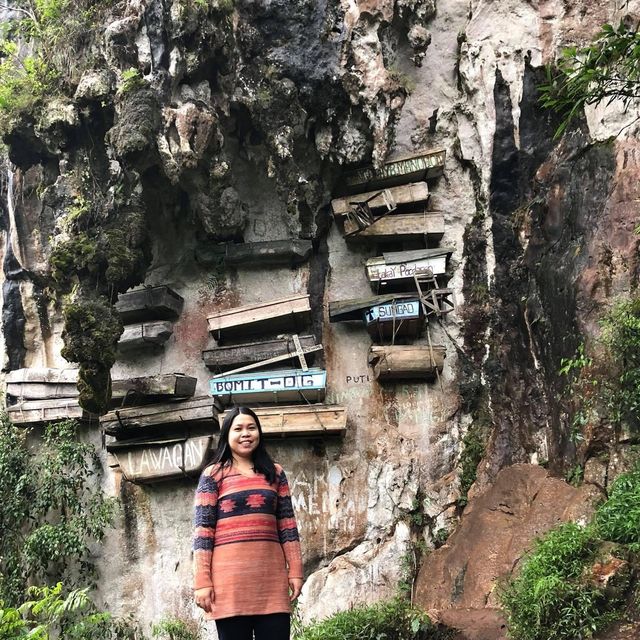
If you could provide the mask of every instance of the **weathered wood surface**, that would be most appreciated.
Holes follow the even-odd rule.
[[[165,397],[191,397],[195,392],[197,381],[195,377],[186,376],[179,373],[161,374],[153,376],[129,378],[123,379],[113,380],[112,385],[112,399],[116,400],[120,400],[128,396],[142,396]]]
[[[368,309],[377,305],[384,304],[397,300],[400,301],[415,298],[415,294],[384,294],[386,295],[369,296],[365,298],[357,299],[351,299],[340,301],[333,301],[329,302],[329,318],[331,323],[356,320],[361,322],[364,314]]]
[[[445,230],[444,215],[439,212],[414,212],[402,214],[390,214],[377,219],[369,226],[361,230],[356,223],[348,219],[344,221],[344,229],[350,241],[379,241],[399,239],[425,238],[431,242],[439,242],[444,235]]]
[[[297,325],[307,320],[310,313],[309,294],[291,296],[272,301],[238,307],[219,312],[207,318],[209,331],[218,339],[224,339],[232,335],[250,334],[262,328],[271,333],[277,332],[283,328],[295,329]]]
[[[181,313],[184,302],[183,298],[167,286],[159,286],[155,287],[147,287],[121,294],[115,306],[124,324],[151,320],[163,320],[176,319]]]
[[[237,244],[233,243],[227,244],[224,259],[227,264],[241,266],[245,268],[261,268],[265,265],[295,265],[304,263],[308,260],[312,252],[312,245],[311,240],[291,239],[289,240],[267,241]]]
[[[368,190],[429,179],[442,175],[445,163],[446,155],[445,150],[423,151],[389,160],[378,170],[371,166],[351,171],[344,175],[344,185],[347,190],[354,191]]]
[[[368,201],[368,205],[372,212],[379,212],[386,209],[386,202],[384,196],[379,189],[368,192],[356,194],[339,198],[332,200],[331,205],[334,216],[339,217],[346,216],[351,209],[351,203],[362,203]],[[418,182],[394,187],[388,189],[399,211],[407,205],[417,205],[422,204],[426,205],[429,199],[429,190],[426,182]]]
[[[292,336],[286,336],[282,338],[258,342],[247,343],[231,346],[223,346],[201,352],[205,364],[209,369],[215,371],[235,368],[263,361],[281,355],[290,354],[290,360],[296,359],[294,342]],[[299,340],[303,348],[313,347],[316,343],[314,335],[302,335]],[[314,354],[310,353],[306,358],[312,360]]]
[[[140,324],[130,325],[125,326],[123,333],[118,343],[118,349],[121,351],[126,351],[162,345],[170,338],[173,333],[173,324],[169,321],[154,321]]]
[[[135,483],[148,483],[189,476],[197,475],[203,470],[211,449],[212,435],[187,438],[171,438],[110,443],[106,448],[116,459],[126,479]]]
[[[107,434],[121,437],[130,436],[147,428],[168,424],[185,425],[202,423],[211,425],[212,429],[217,428],[217,420],[218,412],[215,399],[208,396],[203,396],[186,400],[133,407],[128,407],[111,411],[100,417],[100,424]]]
[[[265,407],[258,407],[254,409],[259,419],[262,430],[265,437],[289,437],[335,435],[343,435],[346,430],[346,411],[344,407],[333,405],[321,405],[308,405]]]
[[[414,276],[445,275],[448,261],[453,249],[445,247],[443,248],[387,253],[380,257],[372,258],[366,261],[366,270],[369,281],[373,284],[383,285],[390,281],[413,280]]]
[[[78,396],[77,383],[78,369],[24,368],[8,372],[5,378],[6,384],[6,392],[8,396],[25,400],[37,400],[51,398],[72,398]]]
[[[375,378],[382,381],[386,380],[409,379],[424,379],[431,380],[435,378],[438,372],[442,371],[445,354],[445,347],[440,345],[426,346],[409,345],[405,346],[381,346],[375,345],[370,347],[368,360],[373,369]]]
[[[319,402],[324,399],[326,388],[326,370],[311,368],[307,371],[297,369],[259,372],[233,375],[210,379],[210,393],[224,402],[242,403],[247,402],[271,403],[304,401]]]
[[[424,325],[424,314],[422,304],[416,297],[412,299],[398,300],[369,308],[364,314],[364,319],[369,335],[375,340],[385,340],[400,336],[405,337],[415,337],[419,335]]]
[[[78,403],[77,399],[71,398],[63,398],[61,399],[33,400],[23,402],[7,407],[7,411],[10,421],[15,424],[25,425],[30,424],[37,424],[45,422],[72,419],[88,422],[96,421],[98,417],[83,410]]]

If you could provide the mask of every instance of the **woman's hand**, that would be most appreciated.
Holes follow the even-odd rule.
[[[303,581],[301,578],[289,578],[290,601],[294,602],[293,601],[297,599],[301,592]]]
[[[195,589],[194,595],[195,601],[197,606],[207,613],[211,612],[214,600],[214,591],[212,587],[208,587],[196,590]]]

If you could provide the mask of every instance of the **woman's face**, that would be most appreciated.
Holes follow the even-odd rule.
[[[251,459],[254,451],[258,446],[260,438],[259,430],[253,417],[249,415],[242,414],[238,414],[234,419],[231,425],[228,437],[229,446],[235,458],[246,458]]]

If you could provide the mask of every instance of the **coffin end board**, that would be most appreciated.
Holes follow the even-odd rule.
[[[155,320],[174,320],[180,316],[184,303],[183,298],[167,286],[156,286],[131,291],[120,295],[115,307],[125,324]]]

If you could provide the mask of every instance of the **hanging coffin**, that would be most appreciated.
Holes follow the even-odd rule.
[[[346,412],[344,407],[333,405],[316,405],[258,407],[254,409],[260,421],[261,428],[265,437],[291,437],[337,435],[343,435],[346,430]]]
[[[384,304],[371,307],[364,312],[364,320],[368,332],[373,339],[389,339],[397,336],[410,337],[418,337],[424,325],[424,315],[422,305],[418,299],[413,299],[397,300]]]
[[[229,309],[215,314],[207,318],[209,330],[213,335],[219,341],[235,336],[253,334],[262,330],[266,331],[271,334],[281,331],[294,330],[308,319],[310,313],[309,294],[292,296],[273,301]]]
[[[124,330],[118,343],[118,351],[123,352],[140,349],[152,348],[162,346],[170,338],[173,333],[173,324],[169,321],[155,321],[125,326]]]
[[[71,398],[36,400],[21,402],[17,404],[7,407],[7,411],[9,419],[12,423],[24,425],[33,424],[70,419],[74,419],[86,422],[97,421],[97,416],[89,413],[82,409],[78,403],[77,399]]]
[[[375,345],[370,347],[368,360],[373,369],[374,377],[379,381],[406,379],[420,379],[433,380],[443,368],[445,353],[445,348],[439,345],[425,346],[408,345],[404,346],[381,346]]]
[[[424,151],[396,158],[386,162],[380,169],[376,169],[372,166],[354,170],[344,174],[344,186],[350,192],[381,188],[434,178],[442,175],[446,157],[446,150],[433,150],[431,151]]]
[[[78,396],[77,383],[78,369],[28,368],[24,368],[8,372],[5,379],[6,383],[6,392],[8,396],[25,400],[39,400],[59,398],[72,398]]]
[[[426,182],[418,182],[389,188],[387,194],[379,190],[343,197],[332,200],[331,205],[334,216],[338,218],[347,216],[354,205],[365,203],[374,214],[380,214],[388,210],[389,202],[393,202],[398,210],[419,205],[426,205],[429,199],[429,190]]]
[[[152,429],[166,425],[176,425],[186,426],[200,424],[210,426],[212,430],[217,428],[217,411],[214,399],[208,396],[203,396],[180,401],[162,403],[117,409],[109,412],[100,418],[100,425],[108,435],[114,435],[118,437],[134,437],[145,430]]]
[[[208,368],[214,371],[234,368],[256,363],[280,356],[289,355],[290,362],[296,359],[296,349],[292,335],[266,341],[247,343],[232,346],[220,347],[202,352],[203,361]],[[308,349],[315,346],[315,337],[311,335],[304,335],[299,338],[302,349]],[[308,360],[313,358],[314,352],[306,354]]]
[[[159,286],[155,287],[149,287],[121,294],[115,306],[124,324],[152,320],[166,320],[175,319],[180,315],[184,302],[182,297],[166,286]]]
[[[237,403],[251,402],[266,403],[293,402],[320,402],[324,399],[326,388],[326,370],[311,368],[306,371],[300,369],[257,372],[216,377],[210,380],[210,391],[213,396],[223,401]]]
[[[163,398],[185,398],[193,396],[198,379],[178,373],[173,374],[160,374],[155,376],[137,377],[113,380],[112,385],[112,400],[120,401],[128,397]]]
[[[403,284],[409,281],[413,281],[414,277],[428,277],[446,274],[448,260],[453,252],[453,248],[445,247],[441,248],[386,253],[381,256],[366,260],[367,277],[374,288]]]
[[[444,217],[442,213],[436,212],[415,212],[400,214],[390,214],[376,219],[366,228],[360,229],[356,223],[349,219],[345,220],[344,229],[350,241],[382,241],[424,238],[428,241],[435,244],[441,240],[445,232]]]
[[[203,469],[206,464],[211,447],[212,436],[200,436],[198,437],[180,437],[161,439],[150,439],[111,443],[107,445],[107,451],[115,457],[126,479],[135,483],[149,483],[183,477],[198,475]]]

